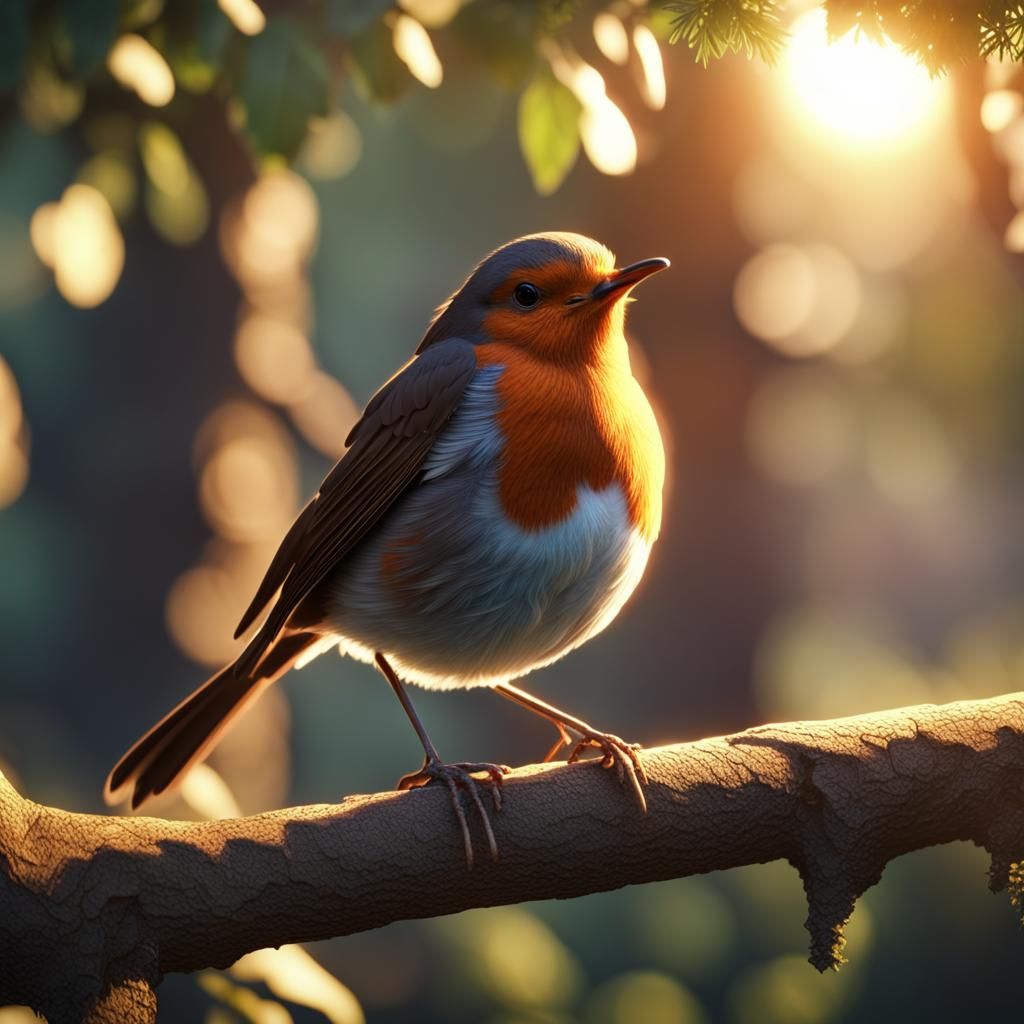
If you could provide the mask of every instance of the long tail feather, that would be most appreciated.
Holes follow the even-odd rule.
[[[187,769],[207,755],[233,720],[263,689],[286,671],[308,647],[320,638],[315,633],[297,633],[282,637],[252,671],[245,672],[239,668],[240,658],[219,672],[175,708],[133,745],[112,770],[106,782],[104,796],[108,803],[116,803],[123,797],[128,787],[132,785],[131,806],[136,809],[149,799],[163,792],[180,778]]]

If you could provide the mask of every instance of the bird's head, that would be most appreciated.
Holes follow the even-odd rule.
[[[626,299],[633,286],[670,264],[663,258],[646,259],[617,270],[613,254],[603,244],[574,233],[547,233],[528,236],[509,242],[486,257],[454,295],[439,310],[418,351],[447,337],[461,337],[475,343],[500,342],[518,345],[555,361],[586,361],[611,342],[621,341]]]

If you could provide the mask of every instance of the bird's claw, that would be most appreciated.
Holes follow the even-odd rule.
[[[643,788],[649,781],[640,753],[641,748],[640,744],[631,744],[612,734],[589,731],[581,736],[567,758],[567,763],[576,763],[587,749],[594,748],[600,753],[600,765],[605,768],[615,768],[618,780],[622,784],[629,783],[643,813],[647,812],[647,803]]]
[[[468,792],[480,815],[488,842],[491,859],[496,862],[499,858],[497,844],[489,816],[480,796],[480,786],[485,785],[489,791],[496,812],[501,810],[502,802],[501,788],[504,775],[510,773],[509,766],[486,763],[464,763],[446,764],[438,760],[427,759],[419,771],[403,776],[396,787],[402,791],[418,788],[434,783],[442,783],[446,785],[463,837],[467,866],[471,869],[474,862],[473,846],[467,819],[460,795],[461,791]],[[490,777],[485,783],[473,776],[484,772]]]

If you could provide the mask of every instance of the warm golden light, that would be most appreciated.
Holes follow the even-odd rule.
[[[808,245],[772,244],[753,256],[741,270],[734,289],[734,305],[740,321],[753,334],[787,355],[795,357],[815,356],[834,348],[846,335],[854,324],[861,305],[861,282],[856,268],[838,249],[822,244]]]
[[[203,469],[200,481],[201,506],[208,519],[221,535],[238,542],[251,542],[278,535],[287,525],[295,504],[296,482],[288,453],[260,438],[242,437],[226,443],[213,454]]]
[[[443,80],[443,68],[434,48],[429,35],[423,25],[414,18],[407,15],[398,15],[395,20],[393,30],[393,46],[398,57],[405,63],[412,75],[429,88],[439,87]]]
[[[362,154],[362,138],[358,126],[352,118],[342,111],[336,111],[326,118],[311,118],[308,123],[306,139],[299,153],[298,162],[312,177],[322,180],[333,180],[344,176],[357,165]]]
[[[627,62],[629,54],[629,37],[622,20],[614,14],[603,10],[595,16],[592,28],[595,42],[604,57],[615,64],[623,65]]]
[[[235,338],[235,358],[239,371],[254,392],[267,400],[280,404],[291,404],[302,400],[312,390],[315,365],[312,351],[305,336],[292,325],[258,313],[250,313],[241,324]]]
[[[663,61],[659,44],[653,32],[645,24],[638,24],[634,27],[633,38],[634,47],[640,60],[643,73],[643,96],[646,104],[652,109],[659,110],[665,107],[666,99],[666,84]]]
[[[921,130],[935,115],[947,94],[946,81],[931,78],[925,68],[888,41],[881,46],[852,31],[833,44],[828,45],[825,11],[816,9],[802,16],[793,24],[786,59],[788,81],[792,96],[801,113],[829,132],[838,141],[858,146],[900,144]]]
[[[403,10],[425,26],[432,28],[442,27],[453,19],[462,5],[462,0],[399,0],[398,6]]]
[[[607,96],[604,78],[595,68],[581,61],[561,75],[580,101],[583,108],[579,124],[581,139],[587,157],[596,169],[608,175],[630,174],[635,168],[637,156],[636,140],[628,120],[617,105]]]
[[[194,811],[206,820],[220,820],[241,817],[241,812],[232,792],[223,777],[207,763],[200,763],[192,766],[182,779],[180,794],[182,798]]]
[[[164,57],[143,37],[133,34],[127,34],[120,37],[108,55],[107,64],[110,73],[123,87],[133,90],[143,102],[155,107],[166,106],[174,96],[175,87],[173,74]]]
[[[30,237],[39,260],[54,270],[56,286],[67,301],[80,308],[90,308],[100,304],[111,294],[119,279],[124,265],[124,241],[108,201],[97,189],[85,184],[74,184],[67,189],[59,203],[45,203],[36,210],[30,222]]]
[[[980,111],[980,115],[983,126],[990,132],[998,132],[1008,127],[1021,113],[1024,108],[1024,98],[1019,92],[1009,89],[996,89],[987,93],[983,99]]]
[[[316,371],[311,375],[309,390],[301,400],[290,405],[289,412],[296,426],[309,443],[329,457],[338,458],[345,452],[345,439],[359,415],[359,410],[351,396],[340,382],[322,371]]]
[[[218,5],[222,11],[240,32],[250,36],[258,34],[265,28],[266,22],[265,14],[254,0],[218,0]]]
[[[364,1024],[365,1019],[362,1009],[350,990],[341,983],[299,945],[285,945],[275,949],[268,948],[249,953],[237,961],[230,969],[231,975],[244,981],[263,982],[279,998],[318,1010],[332,1024]]]
[[[28,459],[24,449],[16,439],[0,437],[0,509],[10,505],[21,495],[28,481]]]

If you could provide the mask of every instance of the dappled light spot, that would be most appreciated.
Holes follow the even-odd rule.
[[[393,44],[396,54],[406,65],[413,76],[428,88],[437,88],[443,82],[443,69],[427,30],[415,18],[402,14],[396,17],[393,26]]]
[[[200,987],[235,1012],[234,1020],[240,1018],[253,1024],[293,1024],[293,1017],[283,1005],[275,1000],[262,998],[246,986],[233,984],[225,975],[209,971],[204,971],[198,975],[197,980]]]
[[[29,472],[28,456],[22,443],[17,439],[9,437],[0,437],[0,509],[10,505],[19,498],[28,482]]]
[[[303,274],[303,268],[315,245],[319,219],[315,196],[309,183],[293,172],[281,170],[265,174],[247,191],[239,211],[229,209],[221,221],[221,244],[227,261],[251,300],[264,290],[274,293],[290,290]]]
[[[851,991],[852,972],[846,970],[821,974],[808,970],[806,958],[800,955],[790,955],[777,958],[747,971],[735,984],[730,994],[732,1017],[738,1024],[826,1024],[837,1017]]]
[[[20,433],[23,423],[23,411],[18,387],[13,373],[7,362],[0,355],[0,438],[13,438]]]
[[[255,0],[218,0],[218,5],[239,32],[245,35],[252,36],[261,33],[266,25],[266,16]]]
[[[308,341],[302,332],[293,326],[254,311],[243,319],[236,334],[234,348],[236,364],[242,377],[258,396],[278,404],[290,404],[299,402],[307,396],[314,386],[315,361]]]
[[[638,22],[633,29],[633,44],[640,61],[642,73],[642,96],[647,106],[654,110],[661,110],[665,106],[667,94],[664,65],[659,44],[653,32],[644,24]]]
[[[192,766],[182,778],[180,789],[180,796],[190,808],[206,820],[219,820],[240,817],[241,811],[229,787],[222,776],[207,763],[202,762]]]
[[[1007,89],[997,89],[987,93],[982,101],[980,112],[982,124],[986,130],[993,133],[1001,131],[1010,125],[1021,113],[1024,106],[1024,96],[1015,90]]]
[[[473,911],[438,923],[439,932],[466,966],[468,979],[492,999],[511,1008],[555,1009],[568,1006],[580,990],[583,980],[579,966],[571,953],[547,924],[528,910],[512,907],[496,907],[485,911]]]
[[[228,573],[220,569],[203,565],[186,570],[172,584],[166,600],[166,624],[172,639],[183,652],[198,663],[218,668],[236,656],[240,648],[239,642],[232,639],[234,628],[245,605],[246,595],[239,593]]]
[[[301,945],[284,945],[278,948],[257,950],[242,957],[230,969],[230,973],[240,980],[265,983],[272,993],[282,999],[319,1011],[332,1024],[363,1024],[365,1018],[362,1009],[350,990],[318,963]]]
[[[28,72],[22,84],[18,97],[20,111],[25,120],[32,128],[43,133],[54,133],[75,120],[81,112],[85,102],[85,90],[82,83],[64,80],[44,61],[33,61],[28,64]]]
[[[30,222],[30,240],[37,256],[41,263],[52,269],[56,261],[56,236],[59,202],[47,202],[40,205],[33,213]]]
[[[307,128],[307,135],[297,158],[297,163],[314,178],[321,180],[333,180],[343,177],[355,168],[362,154],[362,138],[357,124],[348,114],[339,110],[324,118],[311,118]]]
[[[657,1024],[708,1024],[709,1019],[697,999],[679,981],[667,974],[645,970],[626,973],[599,986],[591,997],[587,1024]]]
[[[698,876],[662,882],[637,889],[631,907],[636,922],[637,946],[653,964],[689,979],[712,978],[725,967],[735,950],[740,933],[738,916],[715,882]]]
[[[741,270],[734,289],[734,302],[739,319],[748,330],[786,355],[800,357],[818,355],[834,347],[854,323],[860,304],[861,287],[856,269],[836,248],[823,245],[797,246],[776,243],[767,247],[753,257]]]
[[[613,63],[623,66],[629,59],[629,36],[621,19],[615,14],[608,11],[602,11],[595,15],[592,27],[593,34],[596,45],[604,57]]]
[[[398,6],[407,13],[426,26],[432,28],[440,28],[447,24],[455,17],[465,0],[399,0]]]
[[[77,181],[95,189],[102,194],[117,217],[121,219],[130,213],[136,200],[137,184],[134,169],[121,153],[114,150],[99,153],[85,162],[78,170]]]
[[[1007,249],[1012,252],[1019,253],[1024,252],[1024,211],[1021,211],[1016,214],[1007,227],[1004,238],[1004,242]]]
[[[814,285],[813,270],[805,253],[796,246],[779,244],[767,247],[750,259],[740,271],[734,289],[734,302],[737,314],[744,327],[757,337],[770,342],[781,342],[794,335],[808,319],[814,299]]]
[[[579,121],[579,131],[584,150],[592,165],[600,172],[611,175],[622,175],[630,173],[635,169],[637,158],[637,142],[630,123],[619,107],[607,96],[604,78],[598,70],[574,55],[568,55],[552,44],[547,53],[555,78],[574,93],[582,108]]]
[[[290,453],[261,438],[245,437],[229,441],[216,451],[203,468],[200,480],[200,501],[204,514],[221,535],[236,541],[249,542],[277,535],[288,523],[295,506],[297,483]]]
[[[133,90],[143,102],[154,107],[165,107],[174,96],[175,88],[173,74],[167,62],[157,49],[144,38],[136,34],[125,34],[117,40],[107,57],[107,65],[111,74],[124,88]]]
[[[27,427],[24,420],[19,390],[12,371],[4,359],[0,356],[0,509],[13,504],[23,492],[28,480],[29,471]]]
[[[39,260],[53,269],[58,289],[67,301],[82,308],[92,308],[108,298],[120,278],[125,256],[123,239],[109,203],[101,193],[89,185],[75,183],[65,191],[59,203],[45,203],[36,210],[30,223],[30,236]]]
[[[288,410],[294,423],[309,443],[326,455],[336,459],[345,452],[345,439],[359,415],[359,409],[350,394],[338,380],[321,371],[317,371],[312,376],[309,389],[301,399],[289,405]]]

